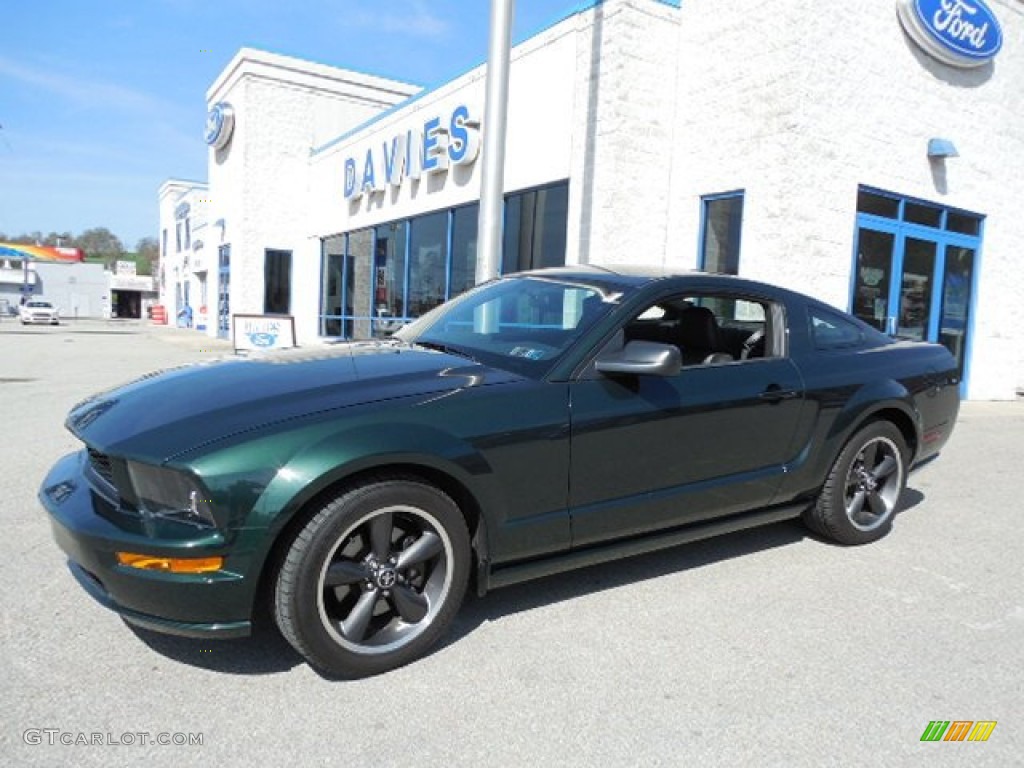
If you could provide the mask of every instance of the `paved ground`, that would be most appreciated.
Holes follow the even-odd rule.
[[[0,321],[0,521],[0,581],[4,586],[0,619],[0,763],[13,766],[170,765],[253,765],[624,766],[1021,765],[1024,752],[1024,547],[1020,497],[1024,404],[965,403],[956,433],[944,456],[912,478],[905,509],[888,539],[869,547],[845,550],[808,537],[797,524],[784,524],[492,593],[463,607],[449,643],[420,663],[371,680],[340,684],[317,677],[276,635],[213,644],[136,632],[87,598],[67,572],[34,495],[46,468],[76,443],[61,427],[67,409],[83,396],[151,369],[231,353],[224,345],[185,331],[137,324],[95,323],[30,329]],[[920,743],[929,720],[998,720],[988,743]],[[140,733],[202,733],[203,746],[63,745],[64,740],[141,741]]]

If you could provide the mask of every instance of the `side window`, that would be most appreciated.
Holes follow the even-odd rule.
[[[625,328],[625,341],[644,340],[675,345],[680,349],[684,366],[705,365],[718,365],[771,356],[779,353],[772,348],[770,328],[771,306],[761,301],[727,295],[695,294],[665,299],[639,313]]]
[[[815,349],[824,350],[855,347],[863,344],[863,334],[860,328],[853,323],[837,314],[818,308],[813,307],[808,309],[811,335]]]

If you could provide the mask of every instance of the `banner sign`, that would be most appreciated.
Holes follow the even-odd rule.
[[[233,315],[232,320],[233,342],[235,351],[244,350],[259,350],[289,348],[296,346],[295,338],[294,317],[283,315]]]

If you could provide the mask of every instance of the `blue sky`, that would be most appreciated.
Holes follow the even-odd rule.
[[[157,189],[167,177],[205,180],[207,151],[203,139],[206,90],[240,47],[248,46],[428,86],[444,82],[486,60],[490,0],[92,0],[5,0],[0,8],[0,232],[12,236],[36,230],[79,233],[89,227],[108,226],[130,251],[141,237],[157,235]],[[513,38],[517,41],[548,25],[576,3],[571,0],[516,0]]]

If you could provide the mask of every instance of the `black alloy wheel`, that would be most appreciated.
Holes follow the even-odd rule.
[[[376,674],[405,664],[421,656],[441,636],[457,612],[465,592],[470,566],[469,536],[462,513],[448,496],[433,487],[412,479],[386,479],[351,489],[325,506],[297,536],[280,570],[275,597],[276,621],[287,640],[317,668],[331,676],[353,678]]]
[[[900,430],[889,421],[876,421],[865,426],[851,438],[835,462],[815,505],[804,514],[804,521],[817,533],[843,544],[863,544],[882,538],[890,529],[906,482],[907,446]]]

